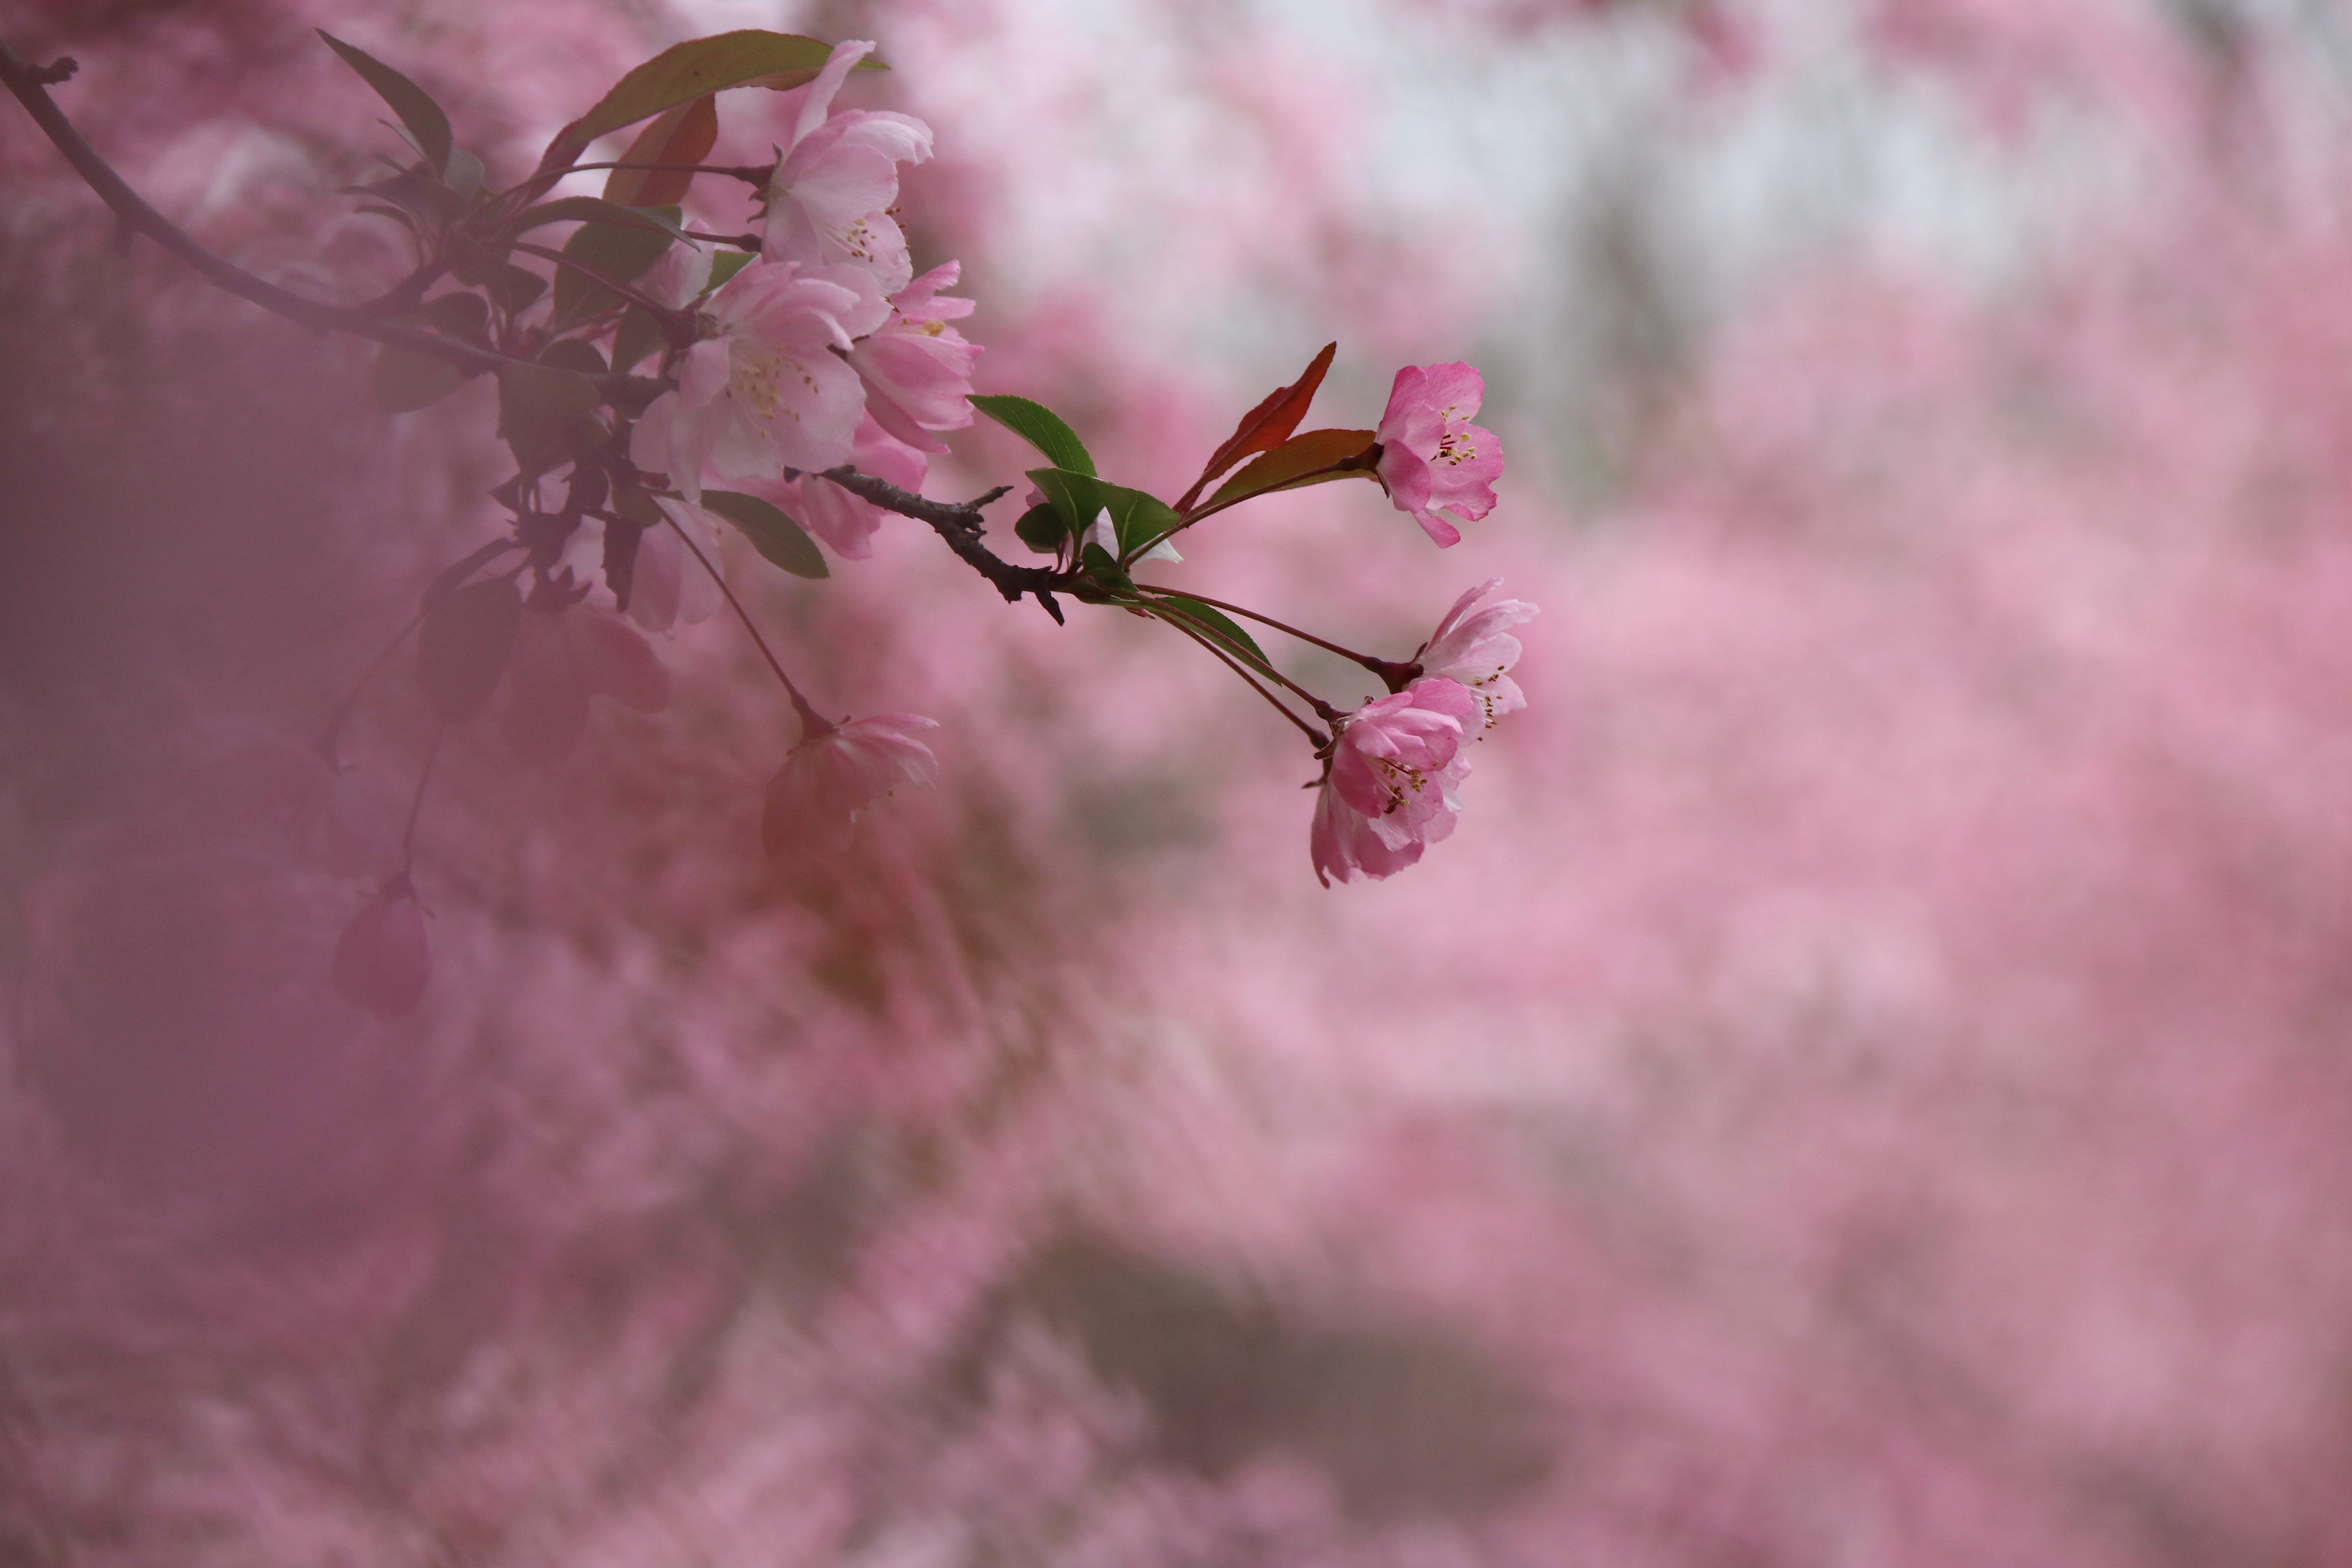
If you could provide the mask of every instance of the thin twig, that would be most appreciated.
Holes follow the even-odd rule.
[[[1214,642],[1194,628],[1192,624],[1174,615],[1161,612],[1155,604],[1152,608],[1156,616],[1202,646],[1224,663],[1253,689],[1313,742],[1318,752],[1330,744],[1331,737],[1317,730],[1301,719],[1255,679],[1250,671]]]
[[[885,510],[925,522],[940,534],[956,554],[992,583],[1009,604],[1033,594],[1058,624],[1064,618],[1052,595],[1073,587],[1074,576],[1049,567],[1020,567],[1002,560],[981,542],[984,531],[982,510],[1012,490],[1010,486],[999,487],[966,503],[933,501],[845,465],[823,471],[818,475]]]
[[[1384,679],[1392,692],[1401,689],[1422,673],[1422,666],[1411,661],[1388,661],[1351,650],[1254,611],[1187,590],[1169,588],[1157,584],[1137,584],[1138,587],[1147,592],[1171,595],[1255,621],[1350,660]]]
[[[724,577],[691,537],[664,510],[663,519],[714,581],[783,689],[803,728],[803,742],[835,730],[836,726],[818,715],[786,672]]]
[[[1342,717],[1336,709],[1284,675],[1267,661],[1253,658],[1258,673],[1272,679],[1307,702],[1318,718],[1334,724]],[[1212,626],[1163,600],[1148,600],[1147,604],[1153,614],[1181,629],[1205,636],[1214,633]]]

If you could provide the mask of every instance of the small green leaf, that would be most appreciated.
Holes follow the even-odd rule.
[[[507,230],[512,236],[551,223],[571,221],[651,230],[675,240],[689,239],[679,224],[680,210],[677,205],[637,207],[626,206],[598,197],[582,195],[565,197],[534,205],[521,214]]]
[[[1109,511],[1120,556],[1126,557],[1178,525],[1181,519],[1170,506],[1146,492],[1109,483],[1089,475],[1055,468],[1041,468],[1027,474],[1063,518],[1072,534],[1082,538],[1102,511]]]
[[[418,314],[426,324],[449,336],[486,348],[491,346],[488,331],[488,305],[483,298],[474,293],[460,291],[443,295],[424,303]]]
[[[446,115],[440,106],[409,78],[359,49],[320,30],[319,36],[350,65],[396,114],[414,138],[427,164],[438,174],[446,167],[452,146],[452,132]]]
[[[1068,536],[1068,529],[1060,514],[1051,503],[1030,508],[1014,525],[1015,536],[1034,552],[1051,555],[1058,554],[1062,543]]]
[[[498,435],[508,442],[520,468],[527,473],[541,472],[561,460],[568,447],[568,436],[575,425],[602,401],[602,395],[594,383],[577,371],[514,363],[499,372],[500,414]]]
[[[1271,668],[1270,661],[1247,631],[1223,613],[1196,600],[1179,595],[1166,595],[1154,601],[1177,611],[1189,619],[1201,624],[1201,627],[1214,639],[1224,641],[1261,666]]]
[[[817,545],[799,524],[771,503],[745,493],[705,489],[701,496],[701,506],[734,522],[762,556],[786,572],[806,578],[820,579],[829,576],[829,569]]]
[[[1130,577],[1101,545],[1089,543],[1081,550],[1081,564],[1089,577],[1103,588],[1125,594],[1133,594],[1135,586]]]
[[[403,172],[366,184],[339,187],[339,193],[374,196],[408,213],[418,226],[439,228],[455,223],[466,212],[466,201],[444,184],[410,171]]]
[[[730,250],[714,256],[709,288],[714,289],[730,280],[745,267],[757,258],[753,253]]]
[[[605,374],[609,369],[601,353],[590,343],[576,338],[561,338],[549,342],[538,356],[539,363],[593,376]]]
[[[1272,491],[1355,477],[1376,478],[1375,467],[1363,460],[1375,446],[1375,431],[1326,429],[1297,436],[1252,461],[1223,483],[1198,510],[1204,511]]]
[[[417,679],[435,711],[447,722],[459,723],[470,718],[487,703],[508,663],[519,627],[523,605],[513,581],[489,578],[457,589],[425,615],[418,629]]]
[[[372,393],[377,407],[386,413],[403,413],[424,408],[454,392],[467,379],[463,372],[448,362],[389,344],[379,346],[372,374]]]
[[[625,373],[632,370],[664,342],[664,332],[658,322],[641,308],[632,305],[625,308],[614,334],[612,369]]]
[[[558,132],[537,168],[540,174],[570,167],[583,149],[599,137],[715,91],[753,84],[784,90],[814,79],[831,53],[831,46],[809,37],[756,30],[740,30],[678,44],[627,73],[593,108]],[[861,60],[860,69],[880,69],[879,61]]]
[[[646,529],[662,527],[665,521],[665,515],[648,493],[637,486],[624,484],[614,489],[610,509],[624,520]]]
[[[567,239],[562,253],[623,282],[632,281],[644,274],[674,243],[663,230],[623,226],[601,221],[584,223]],[[560,328],[584,320],[622,304],[618,296],[578,272],[559,268],[553,286],[553,322]],[[649,209],[649,216],[667,217],[672,228],[678,208]]]
[[[547,279],[526,268],[508,263],[491,274],[487,286],[509,317],[518,316],[549,289]]]
[[[975,408],[1027,440],[1057,468],[1090,477],[1097,473],[1096,465],[1082,442],[1066,423],[1050,410],[1030,399],[1011,395],[980,395],[969,399]]]

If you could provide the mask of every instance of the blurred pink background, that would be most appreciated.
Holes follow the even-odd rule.
[[[517,766],[487,720],[453,734],[419,842],[436,975],[416,1016],[379,1024],[326,989],[333,936],[383,871],[432,721],[399,672],[358,710],[335,778],[309,742],[438,567],[493,535],[489,389],[391,419],[369,407],[366,353],[218,298],[110,224],[13,103],[0,110],[0,1563],[474,1564],[2316,1564],[2352,1562],[2352,258],[2347,18],[2320,0],[991,3],[11,4],[0,38],[83,68],[57,96],[138,187],[224,252],[291,287],[356,299],[401,270],[389,230],[331,194],[393,142],[314,26],[408,69],[506,179],[625,68],[677,38],[750,25],[878,40],[894,73],[853,90],[938,132],[902,203],[917,267],[961,258],[984,390],[1037,396],[1073,419],[1114,477],[1172,494],[1243,409],[1339,338],[1314,424],[1370,425],[1397,364],[1473,360],[1511,461],[1497,511],[1442,554],[1366,486],[1321,486],[1220,516],[1160,578],[1401,656],[1480,579],[1543,605],[1517,674],[1532,702],[1483,743],[1458,833],[1394,880],[1322,890],[1307,867],[1305,748],[1248,694],[1141,621],[1012,608],[903,519],[817,586],[730,563],[822,708],[938,716],[942,787],[889,803],[841,866],[769,866],[756,853],[760,787],[796,733],[751,649],[720,620],[664,642],[678,698],[653,719],[604,706],[562,769]],[[989,428],[961,434],[930,493],[971,495],[1032,460]],[[721,158],[760,158],[779,130],[759,91],[723,98]],[[1350,702],[1370,684],[1319,655],[1290,668]]]

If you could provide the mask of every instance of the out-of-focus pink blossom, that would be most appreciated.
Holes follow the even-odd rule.
[[[1425,367],[1407,366],[1399,370],[1377,432],[1381,448],[1377,475],[1397,507],[1413,516],[1441,548],[1460,542],[1459,531],[1438,513],[1441,509],[1467,522],[1485,518],[1496,503],[1493,487],[1504,469],[1499,440],[1490,432],[1469,423],[1483,399],[1483,376],[1474,366],[1458,363]]]
[[[888,714],[852,720],[806,738],[794,747],[768,786],[762,819],[762,845],[771,858],[797,853],[837,854],[848,848],[859,813],[900,786],[929,788],[938,782],[939,762],[917,736],[938,726],[935,721],[916,715]]]
[[[770,258],[821,267],[841,262],[869,271],[885,295],[905,289],[913,274],[905,238],[889,210],[898,198],[898,163],[928,160],[932,149],[932,132],[922,121],[891,111],[846,110],[829,115],[831,101],[851,68],[876,47],[871,41],[849,40],[836,45],[822,73],[806,89],[790,146],[777,166],[769,189],[764,254]]]
[[[348,1003],[387,1021],[407,1016],[419,1003],[429,979],[430,953],[422,912],[406,874],[394,875],[349,921],[339,939],[331,960],[331,983],[336,994]]]
[[[1328,887],[1333,875],[1346,882],[1358,871],[1380,879],[1417,862],[1426,846],[1450,836],[1460,804],[1454,787],[1470,770],[1462,742],[1483,707],[1477,694],[1452,679],[1423,678],[1399,692],[1370,701],[1344,721],[1317,802],[1309,844],[1318,878]]]
[[[848,360],[866,384],[867,411],[892,435],[918,450],[937,454],[948,448],[929,432],[968,427],[975,417],[970,401],[972,374],[982,349],[967,342],[950,322],[971,313],[974,303],[968,299],[938,297],[938,289],[956,285],[961,264],[951,260],[924,274],[897,294],[888,323],[851,350]]]
[[[845,461],[860,418],[864,395],[857,374],[833,352],[881,326],[890,310],[867,271],[851,265],[804,269],[793,264],[754,262],[712,296],[705,311],[718,331],[689,348],[679,369],[679,388],[655,400],[635,426],[631,456],[639,468],[664,473],[690,499],[698,499],[705,475],[735,481],[779,478],[786,466],[817,470]]]
[[[627,615],[646,631],[667,631],[677,625],[698,624],[716,613],[724,599],[716,581],[670,526],[646,529],[640,537]],[[655,503],[677,529],[684,529],[702,552],[703,560],[716,566],[720,534],[715,515],[691,502],[661,497]]]
[[[1524,694],[1507,674],[1521,656],[1521,644],[1507,629],[1538,615],[1538,605],[1514,599],[1499,601],[1474,611],[1472,606],[1501,585],[1501,578],[1494,578],[1463,594],[1415,658],[1426,677],[1449,679],[1470,689],[1483,705],[1483,728],[1490,728],[1499,718],[1526,707]]]
[[[669,698],[669,676],[642,636],[626,623],[572,598],[568,588],[542,589],[534,594],[518,630],[508,674],[509,691],[500,731],[516,752],[530,761],[554,763],[569,754],[584,731],[590,697],[601,693],[636,711],[651,713],[667,709]]]
[[[863,560],[872,556],[871,540],[884,513],[878,507],[816,474],[805,474],[797,479],[753,487],[753,491],[775,502],[844,559]],[[859,427],[846,460],[861,471],[912,492],[919,492],[928,472],[927,456],[894,437],[875,420],[870,410]]]

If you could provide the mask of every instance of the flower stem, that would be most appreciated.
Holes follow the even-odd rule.
[[[340,771],[340,744],[342,730],[354,705],[394,654],[422,622],[425,612],[420,608],[378,654],[335,708],[324,731],[313,747],[332,770]]]
[[[1283,675],[1269,664],[1265,664],[1256,672],[1278,683],[1306,701],[1318,717],[1328,722],[1337,722],[1342,716],[1327,702]],[[1163,601],[1154,601],[1150,605],[1154,614],[1182,629],[1201,635],[1204,624]]]
[[[1224,663],[1255,692],[1305,734],[1319,751],[1330,744],[1331,737],[1318,730],[1300,718],[1254,677],[1253,672],[1201,631],[1190,621],[1175,614],[1160,611],[1154,605],[1153,613],[1205,648]],[[1325,707],[1310,695],[1303,693],[1320,709]]]
[[[1252,620],[1346,658],[1388,679],[1395,673],[1410,668],[1417,672],[1419,666],[1383,660],[1345,647],[1254,611],[1192,592],[1138,584],[1145,591],[1172,595]]]
[[[397,879],[404,884],[414,865],[414,841],[428,783],[434,772],[438,753],[448,727],[445,722],[436,726],[415,789],[402,839],[403,865]]]
[[[783,689],[803,727],[803,742],[829,732],[837,727],[816,713],[784,669],[722,574],[687,531],[665,510],[664,521],[712,578]]]

